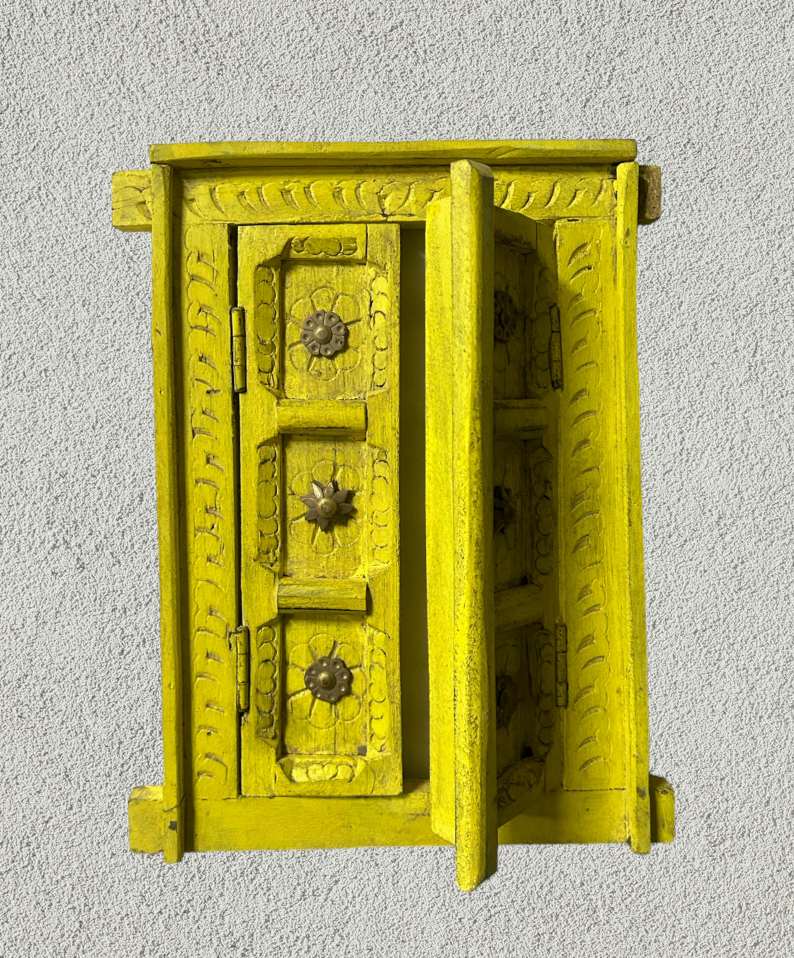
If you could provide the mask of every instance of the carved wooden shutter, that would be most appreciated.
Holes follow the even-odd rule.
[[[351,225],[242,227],[238,235],[238,300],[246,319],[247,387],[240,395],[240,468],[242,617],[250,632],[250,706],[241,726],[243,795],[339,795],[396,794],[402,790],[399,696],[399,636],[398,501],[399,331],[398,319],[399,227]],[[345,665],[350,689],[335,701],[320,700],[306,684],[307,669],[328,660]],[[341,509],[325,524],[304,497],[322,498],[330,484],[353,509],[343,515]],[[335,314],[332,341],[320,343],[311,331],[330,313]]]
[[[635,332],[632,302],[636,216],[636,166],[618,167],[616,217],[539,223],[493,207],[493,180],[487,167],[464,161],[452,164],[450,198],[429,204],[427,221],[428,533],[432,826],[436,833],[457,845],[458,884],[471,889],[496,869],[497,829],[531,809],[540,792],[624,789],[632,846],[641,851],[649,846],[641,533],[639,519],[639,454]]]

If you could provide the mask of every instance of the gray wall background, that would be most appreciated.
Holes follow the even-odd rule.
[[[0,954],[11,956],[457,956],[786,955],[790,952],[792,859],[791,544],[792,383],[792,8],[783,1],[630,4],[395,0],[280,3],[27,0],[2,4],[2,234],[0,238],[3,625]],[[468,897],[455,889],[453,851],[432,849],[194,855],[175,866],[127,852],[126,798],[132,786],[161,782],[158,611],[150,347],[150,237],[110,228],[110,173],[146,166],[149,143],[224,139],[348,139],[636,137],[641,159],[664,170],[664,216],[640,235],[639,316],[652,767],[677,787],[678,840],[641,859],[622,846],[505,848],[498,876]]]

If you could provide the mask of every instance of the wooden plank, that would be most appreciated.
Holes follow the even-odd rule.
[[[155,145],[150,148],[150,161],[180,167],[261,165],[272,166],[291,164],[310,166],[327,166],[356,163],[379,165],[409,165],[435,163],[446,166],[457,160],[469,159],[492,165],[543,163],[619,162],[633,160],[636,155],[636,141],[622,139],[576,140],[432,141],[365,143],[296,142],[224,142]]]
[[[296,610],[365,611],[367,607],[367,583],[365,579],[306,579],[296,580],[289,578],[281,578],[278,585],[278,603],[279,611]]]
[[[662,777],[650,775],[650,801],[651,841],[657,843],[668,843],[673,841],[675,837],[675,797],[673,787]]]
[[[536,622],[543,622],[547,604],[543,590],[536,585],[529,584],[524,586],[504,590],[496,593],[494,601],[494,612],[495,630],[499,632],[518,628]]]
[[[638,196],[638,223],[645,225],[652,223],[659,219],[662,212],[662,187],[661,170],[659,166],[649,165],[641,165],[639,169]]]
[[[651,842],[647,683],[647,663],[642,525],[640,431],[636,317],[636,258],[638,191],[638,166],[634,163],[619,165],[617,172],[618,201],[616,227],[617,243],[617,289],[618,305],[616,318],[618,406],[620,413],[618,424],[618,446],[621,507],[614,521],[625,542],[627,621],[623,641],[627,728],[626,742],[627,812],[632,850],[642,853],[649,851]]]
[[[431,203],[427,210],[426,247],[426,350],[426,396],[433,399],[425,403],[426,448],[426,536],[430,741],[431,826],[434,833],[450,843],[455,842],[455,811],[453,642],[450,625],[454,620],[454,555],[449,543],[452,518],[447,510],[439,507],[450,498],[450,478],[453,474],[452,431],[450,427],[453,413],[452,370],[449,360],[449,343],[453,341],[451,257],[451,199],[445,198]]]
[[[494,435],[496,439],[519,440],[528,439],[543,433],[547,430],[549,419],[547,406],[545,402],[532,400],[495,400],[494,405]]]
[[[332,401],[282,400],[277,405],[277,424],[279,433],[283,434],[315,436],[320,437],[346,437],[352,439],[364,439],[366,435],[366,403],[351,401]]]
[[[164,770],[163,807],[168,826],[165,832],[165,861],[174,862],[181,860],[184,846],[184,807],[185,791],[182,639],[183,635],[182,610],[180,531],[181,519],[178,458],[177,364],[178,329],[173,300],[173,172],[167,166],[153,165],[152,170],[152,308],[152,338],[159,564]]]
[[[431,829],[430,821],[432,800],[429,781],[405,781],[403,794],[391,797],[343,798],[241,798],[225,800],[203,800],[196,802],[190,820],[187,851],[196,851],[281,850],[327,848],[444,846],[450,844]],[[621,813],[626,804],[623,789],[579,792],[536,792],[529,807],[499,829],[499,844],[569,844],[624,843],[626,838],[626,825]],[[158,830],[153,817],[158,806],[159,786],[134,789],[129,804],[131,851],[151,854],[162,850],[162,829]],[[657,785],[655,842],[670,842],[673,834],[673,791],[663,779],[652,778]]]
[[[496,776],[493,543],[493,504],[491,496],[478,494],[492,485],[493,405],[493,263],[494,259],[493,178],[488,168],[464,159],[452,164],[452,296],[455,331],[452,341],[454,377],[453,441],[454,589],[455,783],[457,884],[470,891],[497,869]]]
[[[495,243],[509,245],[512,249],[527,252],[531,252],[537,249],[537,224],[528,216],[524,215],[512,216],[509,210],[498,208],[494,212]]]
[[[112,222],[114,227],[123,231],[144,231],[148,232],[152,230],[152,170],[142,171],[122,171],[114,173],[112,179]]]
[[[190,850],[199,852],[214,851],[376,847],[444,846],[449,844],[430,828],[431,793],[429,781],[406,781],[403,794],[391,797],[345,798],[241,798],[223,801],[211,800],[197,802],[193,814]],[[499,844],[623,843],[626,831],[620,812],[626,801],[621,790],[581,792],[537,792],[530,807],[499,829]]]
[[[163,851],[164,841],[163,786],[143,786],[134,788],[128,801],[129,844],[131,852],[151,854]]]

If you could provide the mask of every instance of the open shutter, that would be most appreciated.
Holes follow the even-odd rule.
[[[392,225],[242,227],[238,236],[238,299],[246,318],[247,385],[240,397],[240,467],[242,612],[250,633],[250,708],[242,723],[242,792],[246,795],[340,795],[397,794],[402,790],[399,685],[398,453],[399,375],[398,310],[399,228]],[[330,670],[335,688],[318,687]]]
[[[637,166],[617,166],[611,215],[601,218],[568,218],[546,223],[493,207],[493,183],[487,168],[464,161],[452,164],[450,197],[430,204],[427,217],[428,543],[432,828],[457,848],[458,884],[472,889],[496,868],[497,829],[504,825],[503,841],[543,840],[543,821],[551,842],[563,834],[589,834],[576,827],[577,804],[552,798],[566,792],[609,807],[598,834],[613,834],[640,852],[650,848],[636,334],[634,306],[637,206]],[[623,792],[626,801],[605,801]]]
[[[541,781],[554,718],[554,625],[558,607],[553,560],[554,539],[552,455],[556,434],[554,379],[559,376],[553,342],[559,328],[554,305],[556,275],[550,229],[516,213],[493,208],[493,180],[488,168],[464,161],[451,166],[451,197],[429,205],[427,232],[428,523],[429,629],[431,672],[431,752],[432,824],[436,833],[457,845],[458,881],[462,888],[473,888],[496,869],[497,827],[524,810]]]
[[[492,525],[493,507],[491,500],[493,405],[492,395],[493,331],[493,179],[487,167],[461,160],[451,166],[451,197],[428,206],[426,323],[427,333],[427,544],[429,613],[432,827],[437,834],[456,845],[458,885],[470,890],[495,871],[497,847],[495,792],[495,764]]]

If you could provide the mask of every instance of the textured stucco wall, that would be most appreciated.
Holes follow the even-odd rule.
[[[792,15],[785,1],[630,4],[384,0],[280,2],[4,2],[1,19],[3,220],[0,242],[3,621],[0,954],[4,956],[446,956],[787,955],[792,880],[791,554],[792,368]],[[664,170],[664,217],[640,235],[639,324],[648,615],[652,770],[668,776],[678,794],[678,839],[641,859],[622,847],[506,848],[498,876],[469,897],[456,890],[451,849],[190,855],[178,867],[127,852],[126,798],[132,786],[161,781],[155,505],[149,334],[150,292],[149,237],[110,229],[110,174],[146,165],[149,143],[220,139],[412,139],[634,136],[642,159]]]

